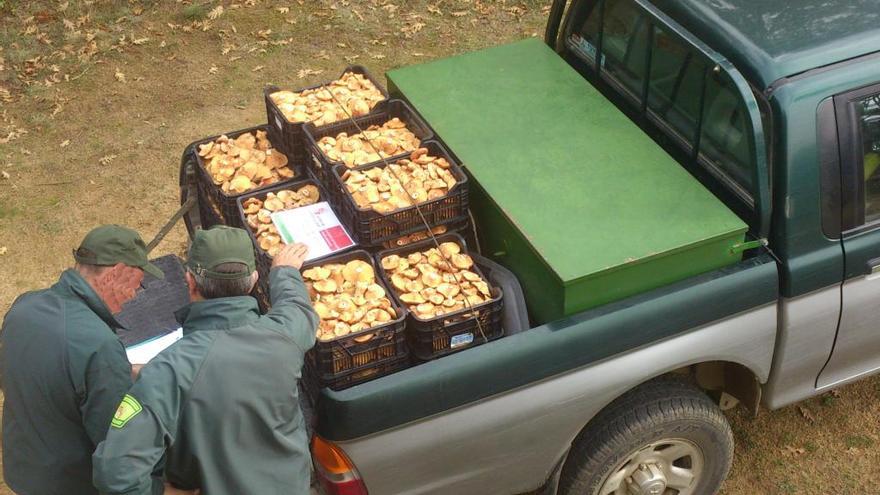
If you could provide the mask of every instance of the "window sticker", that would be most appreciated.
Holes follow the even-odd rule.
[[[580,56],[591,60],[595,60],[597,51],[595,46],[586,39],[577,34],[572,34],[570,37],[570,45],[572,49],[579,53]],[[600,64],[603,68],[605,64],[605,57],[603,53]]]

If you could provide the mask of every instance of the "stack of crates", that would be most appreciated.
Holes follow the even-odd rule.
[[[215,141],[219,136],[202,139],[189,146],[187,152],[195,170],[201,224],[203,228],[221,224],[244,228],[251,235],[261,281],[253,293],[265,313],[271,306],[268,283],[272,257],[262,246],[244,211],[249,199],[254,198],[264,201],[268,194],[284,190],[296,190],[308,184],[317,187],[320,201],[327,201],[359,248],[308,262],[302,269],[335,263],[344,264],[355,259],[369,262],[376,270],[376,283],[382,286],[393,303],[396,318],[382,325],[329,339],[318,339],[306,359],[306,373],[315,378],[320,386],[341,389],[408,367],[414,364],[489,341],[501,335],[502,293],[496,288],[490,301],[470,311],[460,311],[430,320],[416,319],[394,293],[377,264],[381,256],[396,253],[403,254],[432,246],[434,234],[440,239],[453,239],[465,246],[460,236],[452,234],[469,226],[467,177],[458,163],[434,137],[432,129],[404,101],[388,99],[388,92],[361,66],[352,66],[343,71],[360,74],[373,83],[385,98],[366,115],[320,126],[307,122],[290,122],[271,98],[279,89],[276,85],[264,89],[267,124],[226,133],[232,140],[246,133],[265,132],[273,149],[284,154],[293,175],[288,179],[236,193],[225,192],[214,182],[199,152],[200,146]],[[366,171],[409,158],[409,151],[369,163],[360,163],[350,168],[322,153],[319,143],[323,138],[355,134],[372,126],[380,126],[394,118],[399,119],[429,154],[446,159],[456,183],[445,196],[385,213],[358,207],[343,182],[347,171]],[[299,90],[322,88],[323,84]],[[425,221],[433,232],[426,232]]]

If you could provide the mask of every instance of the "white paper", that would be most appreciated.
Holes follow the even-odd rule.
[[[182,338],[183,336],[182,328],[178,328],[177,330],[139,343],[126,348],[127,357],[131,364],[145,364],[165,349]]]
[[[350,237],[327,202],[321,202],[289,210],[274,212],[271,217],[283,241],[287,244],[297,242],[306,244],[309,248],[306,261],[325,256],[348,248],[354,245],[354,241]]]

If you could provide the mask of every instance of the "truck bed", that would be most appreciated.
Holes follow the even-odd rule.
[[[769,253],[763,252],[733,265],[687,279],[677,283],[533,328],[527,331],[433,361],[341,391],[322,389],[317,398],[318,421],[316,432],[332,441],[348,441],[428,417],[536,382],[569,372],[639,347],[684,333],[709,323],[774,302],[778,293],[776,263]]]

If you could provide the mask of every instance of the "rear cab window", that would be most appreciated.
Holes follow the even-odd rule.
[[[867,229],[874,230],[880,227],[880,84],[845,93],[835,97],[835,106],[837,114],[838,134],[840,141],[841,175],[844,192],[842,219],[842,230],[856,233]]]
[[[862,175],[864,179],[864,223],[872,223],[880,220],[880,172],[880,131],[880,93],[859,100],[856,106],[859,125],[859,142],[861,149],[858,154],[862,164]]]
[[[756,197],[760,193],[759,184],[754,183],[759,170],[754,124],[746,103],[730,74],[647,12],[633,0],[596,0],[580,2],[574,6],[565,40],[567,50],[589,67],[592,74],[622,96],[629,104],[675,143],[690,160],[717,180],[749,209],[756,210]],[[766,158],[762,157],[761,164],[766,174]],[[761,121],[768,117],[761,106]]]

